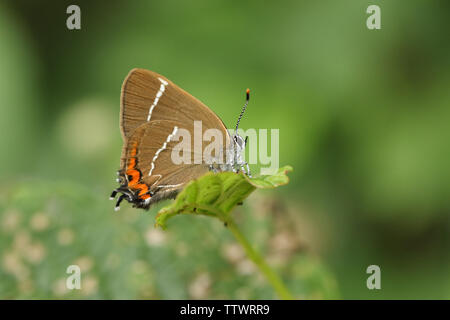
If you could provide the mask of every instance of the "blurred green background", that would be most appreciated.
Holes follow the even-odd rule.
[[[120,87],[127,72],[136,66],[161,73],[210,106],[230,127],[235,124],[247,86],[252,89],[252,100],[241,125],[245,128],[280,128],[280,165],[292,164],[291,184],[274,191],[255,193],[234,213],[245,234],[281,275],[295,295],[302,299],[349,299],[450,298],[450,142],[450,55],[448,1],[247,1],[12,1],[0,2],[0,130],[0,178],[0,299],[32,298],[269,299],[277,297],[220,222],[209,218],[184,216],[171,220],[167,232],[153,227],[157,207],[148,212],[131,209],[127,203],[116,214],[108,197],[115,184],[122,143],[118,124]],[[82,289],[69,291],[65,288],[66,267],[77,263],[82,269]],[[81,6],[81,30],[71,31],[66,28],[66,7],[72,3]],[[373,263],[381,267],[381,290],[366,289],[366,268]],[[368,30],[366,8],[372,4],[380,5],[382,30]]]

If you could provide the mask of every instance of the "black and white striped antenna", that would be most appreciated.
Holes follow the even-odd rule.
[[[237,133],[238,127],[241,119],[247,107],[249,102],[249,97],[250,91],[248,88],[246,91],[246,101],[241,112],[237,121],[236,127],[235,132],[236,130],[236,135]]]

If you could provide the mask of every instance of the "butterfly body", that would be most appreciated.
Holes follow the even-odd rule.
[[[243,159],[241,153],[245,147],[245,141],[236,133],[231,136],[224,124],[211,109],[164,77],[154,72],[142,69],[132,69],[122,84],[121,101],[120,126],[124,144],[122,150],[121,161],[117,180],[120,186],[111,193],[112,200],[120,193],[115,207],[118,211],[121,201],[125,200],[132,203],[134,207],[148,209],[152,204],[165,199],[174,198],[188,182],[208,172],[232,171],[237,172],[246,168],[248,173],[248,166]],[[194,147],[184,154],[184,162],[180,163],[172,158],[178,153],[177,145],[186,138],[183,134],[198,133],[202,136],[212,128],[221,134],[220,148],[209,156],[205,156]],[[199,130],[198,123],[202,125]]]

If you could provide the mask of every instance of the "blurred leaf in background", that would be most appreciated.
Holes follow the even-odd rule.
[[[35,121],[40,118],[37,111],[40,97],[36,83],[38,78],[37,73],[40,65],[33,53],[35,48],[28,37],[24,33],[24,28],[5,7],[3,2],[0,6],[0,48],[0,96],[2,100],[0,107],[1,116],[0,121],[1,132],[0,137],[0,149],[3,150],[0,159],[0,177],[10,177],[24,167],[34,168],[35,164],[27,159],[29,152],[35,154],[37,150],[34,143],[37,132],[37,126]]]
[[[0,297],[5,298],[74,298],[119,299],[141,298],[150,299],[181,299],[185,298],[204,299],[275,299],[274,293],[221,222],[209,218],[181,216],[173,221],[168,231],[154,228],[154,216],[130,208],[115,215],[110,204],[102,197],[90,194],[88,190],[71,184],[51,183],[34,180],[19,184],[2,193],[0,222],[2,233],[0,248],[2,264],[0,270]],[[279,201],[271,197],[272,206],[267,207],[253,217],[251,207],[235,212],[252,240],[284,274],[297,297],[304,298],[332,298],[338,296],[335,280],[317,259],[306,255],[294,230],[278,227],[274,219],[285,214],[271,210],[273,205]],[[67,270],[68,265],[78,265],[81,270],[81,290],[70,290],[66,288]],[[261,202],[257,198],[250,201],[250,205]],[[283,220],[290,218],[284,215]]]

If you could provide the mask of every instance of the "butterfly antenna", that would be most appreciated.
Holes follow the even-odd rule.
[[[236,135],[237,133],[238,127],[241,119],[247,107],[249,102],[249,97],[250,91],[248,88],[246,91],[246,101],[244,105],[237,121],[236,127],[235,132],[236,130]]]

